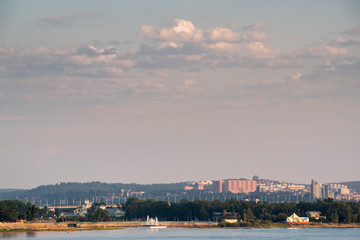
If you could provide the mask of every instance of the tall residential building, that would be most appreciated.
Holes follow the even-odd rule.
[[[224,193],[228,192],[235,193],[244,193],[255,192],[257,186],[256,181],[250,180],[215,180],[217,181],[213,181],[213,186],[214,192],[215,194],[220,193]]]
[[[195,184],[197,188],[197,190],[204,190],[204,185],[202,181],[200,181]]]
[[[224,184],[224,192],[240,193],[244,193],[255,192],[256,190],[256,181],[244,180],[226,180]]]
[[[215,194],[222,193],[223,191],[224,180],[216,180],[214,181],[213,182],[213,190]]]
[[[323,185],[322,190],[322,198],[326,199],[329,198],[329,185]]]
[[[311,195],[312,199],[310,200],[315,201],[318,199],[321,199],[322,198],[321,185],[321,184],[312,179],[311,184]]]

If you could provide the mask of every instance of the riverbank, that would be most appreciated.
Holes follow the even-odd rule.
[[[98,230],[106,230],[145,226],[145,222],[135,221],[130,221],[126,222],[117,222],[81,223],[77,223],[75,227],[69,227],[68,223],[29,223],[25,222],[11,223],[0,223],[0,232],[20,232],[43,231],[75,231]],[[266,226],[255,227],[258,228],[354,228],[360,227],[360,224],[345,224],[323,223],[297,224],[277,223],[273,223]],[[161,224],[170,228],[215,228],[219,226],[217,222],[170,222],[161,222]]]
[[[31,223],[27,222],[7,223],[0,223],[0,232],[8,232],[31,231],[70,231],[93,230],[105,230],[126,228],[133,227],[138,227],[145,226],[146,222],[134,221],[128,221],[124,222],[97,222],[99,223],[91,222],[80,222],[76,223],[76,227],[69,227],[68,222],[62,223]],[[219,223],[215,222],[172,222],[163,222],[160,224],[168,227],[187,228],[202,228],[217,227]]]

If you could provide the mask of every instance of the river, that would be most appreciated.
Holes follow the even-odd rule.
[[[161,240],[172,239],[198,240],[213,239],[240,240],[238,239],[255,240],[261,239],[292,240],[324,240],[335,239],[358,240],[360,239],[360,228],[299,228],[295,229],[283,228],[259,229],[208,229],[186,228],[149,229],[140,227],[136,228],[131,228],[115,230],[87,231],[53,232],[16,233],[0,233],[0,239],[27,239],[29,238],[33,240],[40,239],[74,239],[78,240],[97,239],[118,239],[127,240],[150,239],[157,239]]]

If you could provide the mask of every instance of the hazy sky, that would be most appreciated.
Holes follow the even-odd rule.
[[[260,177],[309,184],[312,177],[322,183],[360,179],[360,1],[192,1],[147,0],[111,1],[2,1],[0,6],[0,188],[31,188],[43,184],[53,184],[60,181],[90,181],[147,183],[230,178],[250,178],[257,173]]]

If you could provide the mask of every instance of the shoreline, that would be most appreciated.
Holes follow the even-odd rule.
[[[57,231],[80,231],[103,230],[108,230],[121,229],[133,227],[144,227],[146,222],[130,221],[127,222],[79,222],[76,227],[68,227],[67,222],[59,223],[0,223],[0,233],[25,232]],[[253,227],[235,227],[231,229],[239,229],[264,228],[359,228],[360,224],[353,223],[351,224],[318,223],[302,224],[273,223],[266,226],[265,225]],[[169,228],[218,228],[227,229],[218,226],[218,222],[173,222],[167,221],[160,224]]]

